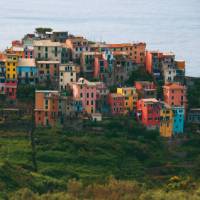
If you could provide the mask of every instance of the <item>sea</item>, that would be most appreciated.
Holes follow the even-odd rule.
[[[135,42],[142,41],[147,43],[147,50],[174,51],[178,60],[186,60],[186,75],[196,77],[200,77],[200,0],[0,0],[0,49],[2,50],[10,45],[12,40],[21,39],[26,33],[33,32],[36,27],[51,27],[57,30],[65,30],[77,35],[82,35],[91,40],[100,41],[105,41],[110,43],[131,42]]]

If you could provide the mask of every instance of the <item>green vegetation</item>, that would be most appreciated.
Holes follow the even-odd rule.
[[[52,128],[39,128],[34,131],[34,139],[36,155],[37,171],[34,173],[34,165],[32,155],[32,148],[29,133],[29,125],[18,128],[18,131],[12,131],[12,128],[6,130],[5,125],[0,127],[1,132],[0,145],[0,199],[27,199],[27,195],[31,199],[121,199],[176,199],[187,199],[189,194],[192,199],[198,199],[200,187],[199,181],[200,173],[199,169],[200,165],[199,159],[200,151],[198,147],[200,140],[200,136],[191,134],[186,137],[167,140],[160,138],[157,131],[147,131],[144,127],[139,125],[130,118],[121,117],[119,118],[108,119],[98,123],[92,122],[83,122],[83,127],[82,132],[69,131],[66,125],[64,130],[60,127]]]
[[[54,30],[52,28],[40,27],[39,27],[35,29],[35,32],[38,34],[45,34],[47,32],[51,32]]]
[[[196,108],[200,107],[200,78],[196,79],[194,79],[193,82],[194,82],[193,84],[188,86],[188,90],[187,95],[188,93],[188,98],[189,108]]]

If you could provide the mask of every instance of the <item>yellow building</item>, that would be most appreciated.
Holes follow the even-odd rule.
[[[17,72],[18,56],[15,54],[7,54],[6,63],[6,78],[7,80],[11,79],[9,80],[13,80],[17,79]]]
[[[161,110],[160,113],[160,135],[164,137],[171,137],[173,134],[173,112],[171,107],[165,104]]]
[[[125,103],[124,107],[125,105],[124,111],[126,115],[128,113],[131,112],[136,109],[137,99],[138,101],[138,95],[136,91],[136,88],[134,87],[124,87],[122,88],[117,88],[117,92],[118,94],[122,94],[125,98]]]

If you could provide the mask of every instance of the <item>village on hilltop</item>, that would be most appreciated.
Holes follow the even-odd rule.
[[[130,43],[110,44],[103,42],[98,42],[90,41],[81,36],[75,36],[70,34],[66,31],[54,31],[49,28],[37,28],[35,33],[25,35],[22,40],[18,40],[12,41],[12,46],[0,53],[0,96],[6,101],[13,102],[8,106],[3,108],[1,112],[2,117],[5,117],[9,112],[18,111],[20,103],[17,96],[21,91],[18,87],[30,85],[36,88],[35,93],[35,102],[33,107],[35,123],[35,127],[44,127],[49,126],[53,127],[58,123],[63,124],[68,119],[76,120],[82,118],[94,121],[102,121],[105,117],[124,116],[130,116],[135,120],[139,122],[149,129],[158,129],[162,137],[171,137],[184,133],[184,126],[186,120],[192,123],[200,123],[200,109],[196,108],[188,110],[187,93],[187,87],[185,83],[185,61],[180,60],[176,60],[175,54],[171,52],[151,51],[147,50],[145,42]],[[140,77],[132,83],[130,77],[139,71],[142,72]],[[145,80],[146,73],[151,79]]]

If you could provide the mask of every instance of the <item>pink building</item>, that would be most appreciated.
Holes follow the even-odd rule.
[[[125,98],[122,94],[112,93],[110,95],[109,93],[108,99],[108,103],[110,106],[110,110],[112,115],[123,115],[124,113],[124,108]]]
[[[165,86],[163,86],[164,99],[165,103],[166,103],[171,106],[179,106],[177,107],[184,106],[186,109],[187,104],[186,91],[187,90],[185,86],[180,84],[181,83],[168,83],[170,84],[165,84]]]
[[[89,114],[95,113],[96,112],[96,108],[97,92],[96,83],[94,82],[90,82],[83,78],[81,78],[77,81],[79,82],[72,83],[73,97],[76,98],[81,99],[83,108],[83,110]]]
[[[150,99],[142,99],[137,102],[137,117],[139,121],[148,128],[153,129],[158,128],[160,123],[160,115],[161,105],[159,101],[157,99],[153,98],[148,98]]]

